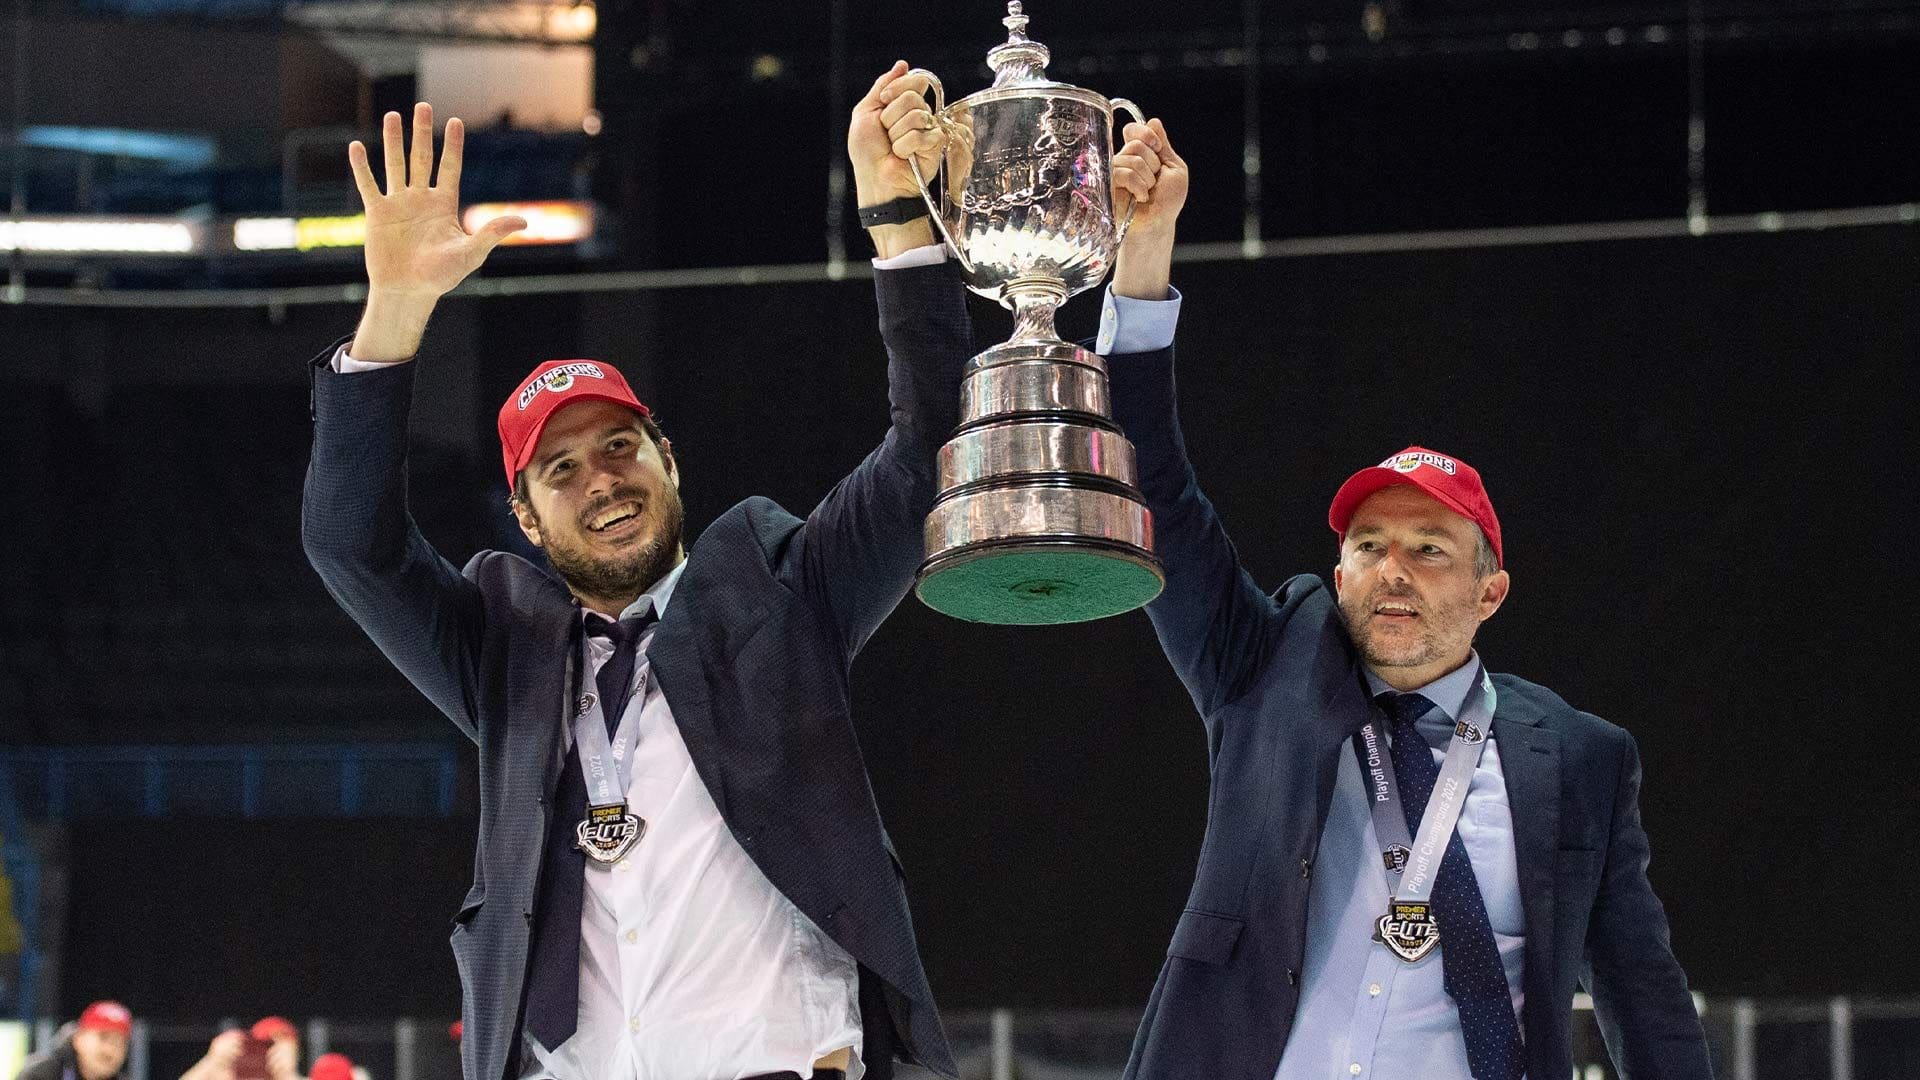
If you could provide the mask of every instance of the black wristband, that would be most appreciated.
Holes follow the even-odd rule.
[[[857,211],[862,229],[870,229],[877,226],[903,224],[929,215],[924,200],[917,196],[906,196],[873,207],[859,207]]]

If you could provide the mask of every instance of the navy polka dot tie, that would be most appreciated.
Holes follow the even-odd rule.
[[[1433,912],[1440,934],[1444,988],[1459,1010],[1470,1071],[1475,1080],[1519,1080],[1525,1068],[1522,1041],[1502,963],[1468,853],[1457,831],[1451,836],[1433,888]],[[1390,752],[1409,830],[1416,833],[1440,773],[1427,744],[1415,722],[1438,706],[1421,695],[1389,693],[1377,699],[1392,722]]]

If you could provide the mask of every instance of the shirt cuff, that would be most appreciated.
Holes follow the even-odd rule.
[[[945,244],[937,242],[910,249],[892,257],[872,259],[873,268],[882,270],[903,269],[942,264],[948,259]]]
[[[343,344],[336,352],[330,364],[331,370],[339,374],[348,374],[365,372],[389,368],[398,363],[406,363],[410,360],[391,362],[375,362],[356,360],[349,355],[347,345]]]
[[[1168,299],[1156,301],[1117,296],[1109,285],[1106,291],[1095,351],[1101,356],[1158,351],[1170,347],[1174,341],[1182,297],[1178,290],[1170,286]]]

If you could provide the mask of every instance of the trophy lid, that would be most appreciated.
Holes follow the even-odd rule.
[[[1011,0],[1007,5],[1009,15],[1001,21],[1009,30],[1009,40],[989,51],[986,62],[995,73],[994,88],[1042,85],[1049,85],[1045,70],[1051,54],[1045,45],[1027,38],[1024,31],[1030,19],[1024,14],[1022,0]]]

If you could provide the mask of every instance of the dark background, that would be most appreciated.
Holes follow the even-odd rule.
[[[1515,592],[1479,642],[1490,666],[1535,680],[1634,732],[1646,769],[1642,804],[1679,957],[1704,993],[1782,995],[1920,991],[1901,927],[1920,878],[1904,850],[1920,828],[1903,690],[1910,647],[1914,362],[1920,354],[1920,232],[1906,224],[1707,235],[1182,263],[1182,409],[1196,466],[1256,578],[1269,585],[1334,562],[1325,504],[1347,474],[1414,441],[1461,455],[1483,471],[1503,519]],[[110,994],[172,1016],[453,1014],[459,993],[443,936],[467,879],[472,840],[470,750],[328,600],[298,549],[298,495],[309,436],[304,361],[354,323],[349,304],[129,310],[68,298],[0,309],[0,444],[13,512],[0,516],[0,738],[24,745],[449,740],[465,755],[456,819],[77,821],[59,1009]],[[1132,98],[1165,119],[1196,174],[1182,240],[1238,242],[1244,225],[1240,163],[1250,94],[1264,163],[1258,206],[1266,240],[1908,204],[1920,199],[1920,41],[1910,4],[1698,5],[1690,30],[1683,5],[1397,4],[1382,41],[1362,32],[1358,4],[1069,4],[1030,5],[1059,77]],[[1202,730],[1142,615],[1045,630],[962,626],[906,600],[855,666],[856,708],[873,783],[904,862],[932,982],[947,1007],[1140,1005],[1191,879],[1207,808]],[[682,462],[690,533],[750,493],[805,511],[885,428],[885,383],[869,283],[856,281],[448,299],[422,356],[412,467],[415,516],[449,559],[518,541],[505,511],[492,413],[525,369],[557,355],[616,359],[658,411]],[[896,54],[939,70],[956,96],[979,86],[998,4],[887,13],[877,5],[624,3],[600,6],[598,103],[608,119],[595,190],[621,222],[610,267],[664,268],[822,260],[827,178],[852,98]],[[1083,296],[1062,317],[1066,333],[1091,333],[1098,298]],[[981,346],[1007,336],[1005,313],[978,307]],[[1218,57],[1247,43],[1250,6],[1257,78]],[[786,61],[777,79],[748,79],[747,62],[769,52]],[[59,14],[119,25],[131,15],[104,4]],[[1689,115],[1709,134],[1690,182]],[[840,236],[856,262],[866,243],[848,220]],[[232,33],[277,34],[257,11]]]
[[[1459,453],[1484,471],[1506,528],[1515,593],[1480,641],[1490,665],[1540,681],[1635,733],[1645,758],[1644,810],[1678,951],[1698,988],[1714,994],[1913,991],[1906,952],[1874,943],[1920,881],[1886,846],[1918,827],[1907,759],[1895,740],[1913,578],[1901,553],[1915,526],[1904,470],[1911,455],[1914,231],[1889,229],[1288,260],[1181,268],[1183,408],[1198,469],[1259,581],[1328,568],[1336,555],[1324,505],[1345,474],[1415,440]],[[239,315],[218,335],[248,354],[206,361],[207,339],[101,314],[116,369],[105,416],[85,418],[55,382],[13,386],[4,425],[51,413],[51,454],[24,467],[9,549],[25,560],[11,620],[7,693],[42,735],[194,738],[250,729],[293,741],[355,727],[368,737],[430,736],[449,729],[330,604],[297,549],[297,492],[307,438],[301,361],[351,313],[312,310],[282,329]],[[1142,615],[1049,630],[958,625],[907,600],[856,664],[856,705],[875,788],[905,862],[933,982],[951,1005],[1128,1005],[1143,1000],[1186,889],[1204,822],[1206,775],[1202,731]],[[78,872],[63,998],[77,1004],[107,990],[200,1014],[283,1000],[289,1009],[450,1013],[458,996],[440,936],[465,884],[471,825],[467,822],[145,823],[76,826],[75,850],[103,853]],[[867,285],[700,290],[643,297],[668,357],[639,383],[677,442],[692,529],[754,491],[805,509],[882,431],[884,384]],[[417,455],[414,488],[426,531],[457,562],[506,523],[482,430],[494,401],[537,356],[571,351],[551,335],[554,301],[488,302],[487,321],[539,324],[545,348],[501,342],[487,358],[428,355],[422,379],[478,382],[471,456]],[[284,621],[189,648],[119,626],[125,612],[249,610],[284,611]],[[252,368],[254,383],[167,384],[201,362]],[[452,301],[435,338],[457,337],[483,304]],[[259,662],[219,687],[202,667]],[[41,343],[62,336],[51,316],[20,330]],[[99,679],[100,661],[141,657]],[[983,311],[982,342],[1006,321]]]

